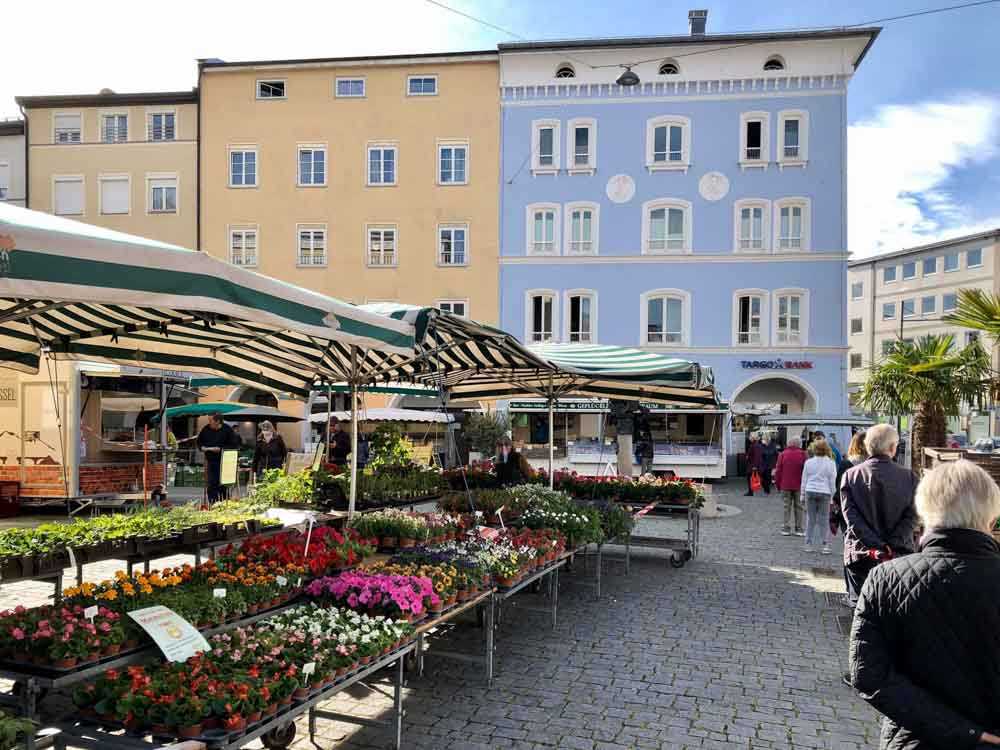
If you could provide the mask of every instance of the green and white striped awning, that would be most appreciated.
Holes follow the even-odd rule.
[[[150,367],[176,368],[228,378],[248,384],[305,396],[317,377],[339,381],[351,378],[340,353],[356,347],[361,356],[412,357],[416,334],[412,322],[374,312],[236,267],[206,254],[42,213],[0,204],[0,366],[37,373],[43,351],[59,359],[86,360]]]

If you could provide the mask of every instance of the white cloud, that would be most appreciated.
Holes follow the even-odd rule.
[[[979,96],[945,102],[927,102],[909,106],[887,106],[879,109],[873,118],[849,126],[848,184],[849,194],[849,248],[855,257],[865,257],[1000,226],[1000,215],[976,218],[966,203],[949,189],[949,180],[965,168],[986,162],[1000,155],[1000,100]]]

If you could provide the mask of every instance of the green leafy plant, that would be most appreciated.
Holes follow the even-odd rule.
[[[409,463],[412,458],[412,450],[399,427],[391,423],[382,423],[372,434],[370,440],[370,456],[369,465],[374,468],[385,466],[396,466]]]
[[[511,428],[510,421],[506,413],[490,410],[481,413],[475,412],[468,414],[463,424],[462,432],[467,443],[472,450],[478,451],[488,456],[493,454],[497,441],[508,434]]]
[[[14,748],[23,747],[27,736],[34,734],[35,724],[31,720],[10,715],[5,711],[0,711],[0,750],[14,750]]]

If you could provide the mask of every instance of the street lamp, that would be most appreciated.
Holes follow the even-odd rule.
[[[630,66],[625,66],[625,71],[617,78],[616,83],[621,86],[630,87],[638,85],[640,82],[638,75],[632,71]]]

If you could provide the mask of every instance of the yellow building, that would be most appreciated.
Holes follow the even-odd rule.
[[[24,96],[16,98],[25,115],[28,150],[27,167],[27,206],[90,223],[192,248],[196,246],[198,205],[197,182],[198,95],[196,91],[161,93],[118,93],[104,91],[95,95],[45,96]]]
[[[201,192],[200,249],[268,275],[357,303],[392,301],[441,307],[491,323],[498,320],[499,99],[497,54],[493,52],[288,61],[241,62],[203,61],[199,64]]]

